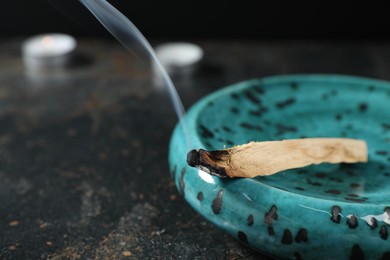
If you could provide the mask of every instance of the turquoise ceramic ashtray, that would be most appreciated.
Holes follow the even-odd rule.
[[[184,132],[181,124],[176,127],[171,140],[169,160],[172,175],[179,191],[188,203],[206,219],[232,236],[254,249],[277,258],[298,259],[390,259],[390,83],[378,80],[355,77],[332,75],[292,75],[250,80],[227,87],[202,99],[190,109],[184,120],[187,128]],[[192,149],[217,150],[254,141],[293,139],[306,137],[345,137],[365,140],[368,145],[369,163],[345,164],[321,164],[282,172],[266,177],[228,179],[218,178],[186,165],[186,155]]]

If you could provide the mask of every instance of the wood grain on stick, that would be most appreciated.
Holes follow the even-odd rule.
[[[348,163],[367,162],[368,159],[366,142],[362,140],[343,138],[305,138],[303,139],[296,139],[277,141],[254,142],[226,149],[213,151],[207,151],[202,149],[190,151],[187,156],[187,161],[190,166],[196,167],[216,176],[233,178],[240,177],[252,178],[258,176],[267,176],[284,170],[303,167],[314,164],[327,163]]]

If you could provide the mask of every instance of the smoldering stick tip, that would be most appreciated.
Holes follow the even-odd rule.
[[[195,167],[199,165],[200,163],[200,155],[199,150],[193,149],[187,153],[187,164],[192,167]]]
[[[208,151],[201,149],[194,149],[187,153],[187,163],[189,166],[197,168],[209,174],[222,178],[229,177],[226,172],[224,166],[221,166],[217,163],[224,160],[220,157],[227,153],[224,151]]]

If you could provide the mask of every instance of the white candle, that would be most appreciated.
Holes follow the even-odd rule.
[[[28,70],[53,69],[63,68],[68,65],[71,55],[74,51],[76,47],[76,40],[72,36],[64,34],[55,33],[51,34],[44,34],[35,36],[28,39],[24,42],[22,46],[22,50],[23,60]]]
[[[167,43],[157,46],[155,50],[156,51],[156,55],[159,60],[161,64],[166,70],[170,76],[177,75],[182,75],[188,76],[195,70],[196,66],[200,61],[203,57],[203,52],[202,48],[197,45],[191,43],[183,42],[178,42],[174,43]],[[155,75],[156,83],[162,83],[161,72],[159,68],[154,64],[153,68]]]
[[[183,67],[190,66],[198,62],[203,56],[203,50],[198,46],[194,44],[190,43],[179,42],[177,43],[168,43],[160,45],[156,49],[157,56],[162,64],[162,65],[167,66],[172,66],[181,68]]]

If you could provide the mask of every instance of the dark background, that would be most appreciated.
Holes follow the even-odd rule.
[[[208,3],[196,1],[153,1],[149,0],[135,1],[111,0],[109,2],[131,19],[134,23],[147,38],[160,38],[181,39],[185,38],[198,39],[302,39],[355,40],[369,39],[381,41],[390,39],[390,21],[385,5],[373,2],[367,3],[346,2],[340,3],[331,3],[327,1],[312,1],[308,3],[303,3],[275,1],[254,1],[250,4],[246,1],[222,2],[208,1]],[[76,0],[20,0],[18,1],[1,1],[0,6],[0,27],[1,37],[13,37],[30,35],[52,31],[69,33],[78,36],[100,36],[105,37],[109,36],[83,6]]]

